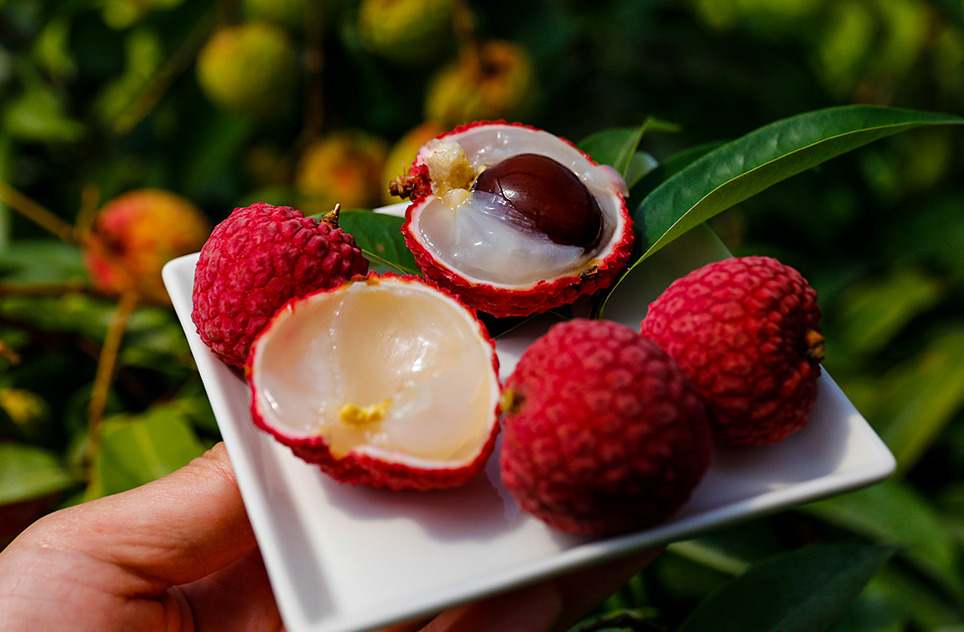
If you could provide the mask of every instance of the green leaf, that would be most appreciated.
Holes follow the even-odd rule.
[[[885,277],[878,279],[869,279],[845,289],[839,298],[841,304],[840,313],[835,320],[839,320],[833,339],[843,348],[862,354],[874,353],[888,346],[893,339],[913,319],[941,302],[946,294],[947,287],[943,281],[915,267],[901,267],[893,270]]]
[[[808,547],[774,556],[753,565],[743,574],[703,601],[684,622],[677,632],[780,632],[825,630],[845,610],[895,550],[889,547],[857,544],[833,544]]]
[[[891,479],[878,485],[856,492],[835,497],[805,506],[801,510],[816,516],[827,522],[849,530],[882,544],[904,547],[907,558],[931,577],[941,582],[950,593],[964,598],[964,584],[961,580],[957,564],[957,549],[953,537],[929,502],[897,479]]]
[[[65,243],[54,239],[42,238],[38,239],[24,239],[13,241],[0,249],[0,269],[6,281],[29,283],[62,283],[68,281],[81,281],[86,279],[87,275],[80,250],[74,245]]]
[[[935,631],[944,627],[962,623],[957,602],[949,603],[935,589],[934,585],[910,569],[893,564],[884,567],[869,584],[866,593],[877,596],[899,615],[903,619],[912,622],[908,629]],[[840,632],[852,632],[851,628],[842,628]]]
[[[77,483],[53,453],[38,447],[24,444],[0,443],[0,505],[28,500],[61,491]]]
[[[964,331],[956,330],[945,334],[931,342],[912,358],[898,365],[879,380],[877,400],[872,419],[874,425],[897,459],[899,471],[907,471],[915,465],[947,426],[964,407],[964,364],[960,360],[964,353]]]
[[[644,199],[634,213],[637,229],[648,246],[640,260],[646,258],[687,231],[725,210],[783,180],[878,139],[921,126],[964,123],[964,118],[951,115],[877,106],[853,105],[825,109],[798,115],[772,123],[713,150],[661,184]]]
[[[176,470],[204,452],[204,448],[184,414],[175,407],[158,407],[139,417],[117,417],[105,420],[99,453],[96,460],[97,481],[102,494],[107,495],[127,490],[159,478]]]
[[[0,124],[5,132],[13,137],[30,142],[73,142],[83,137],[86,131],[83,125],[68,114],[62,98],[52,90],[45,87],[38,86],[8,100],[0,118]]]
[[[623,177],[627,173],[629,166],[645,132],[649,119],[638,127],[628,128],[613,128],[599,131],[582,140],[578,145],[580,149],[588,154],[598,163],[610,165],[618,171]]]
[[[414,257],[406,245],[401,230],[405,218],[363,210],[340,210],[339,215],[339,226],[346,232],[354,237],[356,242],[372,264],[385,266],[399,273],[408,274],[419,274]]]
[[[598,163],[613,166],[626,180],[627,186],[631,188],[656,165],[654,160],[646,153],[637,151],[644,134],[651,128],[676,131],[676,127],[668,123],[649,117],[638,127],[613,128],[598,131],[579,142],[578,147],[589,155]]]

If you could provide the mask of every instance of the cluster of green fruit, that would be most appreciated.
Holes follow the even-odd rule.
[[[364,54],[391,73],[422,73],[426,78],[422,120],[398,138],[388,138],[339,123],[323,121],[304,131],[304,145],[284,156],[251,156],[260,166],[253,169],[274,174],[272,185],[282,181],[295,194],[290,201],[309,214],[328,211],[338,202],[343,208],[368,208],[398,201],[387,194],[387,183],[408,169],[406,162],[423,143],[451,127],[477,119],[523,119],[532,104],[534,69],[527,51],[513,41],[478,38],[469,7],[455,0],[360,0],[356,2],[320,0],[242,0],[239,14],[220,24],[210,35],[197,55],[196,78],[201,91],[217,108],[262,124],[287,118],[297,111],[299,94],[304,94],[305,119],[320,117],[321,103],[306,96],[320,90],[328,61],[322,40],[345,38],[339,31],[351,30]]]

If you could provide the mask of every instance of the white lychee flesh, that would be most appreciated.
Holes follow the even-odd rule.
[[[500,388],[492,343],[476,318],[451,296],[411,277],[371,276],[330,291],[314,294],[281,310],[254,344],[250,369],[254,409],[264,425],[289,444],[321,437],[335,460],[353,454],[420,467],[452,467],[475,460],[495,426]]]
[[[428,196],[419,210],[413,235],[437,261],[471,281],[506,287],[528,287],[547,279],[581,274],[609,255],[624,230],[624,202],[625,184],[619,174],[609,166],[594,164],[576,147],[548,132],[518,125],[487,124],[475,127],[428,143],[420,150],[417,161],[429,166],[436,195]],[[468,162],[476,172],[520,153],[537,153],[551,158],[574,172],[596,199],[603,214],[603,232],[596,248],[586,251],[576,246],[555,244],[542,234],[520,229],[506,219],[509,213],[504,199],[488,193],[474,192],[470,195],[453,195],[447,177],[453,171],[452,144],[457,142]],[[456,191],[463,183],[454,183]]]

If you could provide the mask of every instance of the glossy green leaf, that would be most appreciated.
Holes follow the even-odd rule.
[[[44,449],[26,444],[0,443],[0,505],[28,500],[64,490],[77,482],[69,473],[54,454]]]
[[[876,106],[852,105],[825,109],[798,115],[769,124],[710,152],[664,182],[650,193],[635,210],[634,219],[648,246],[643,259],[697,225],[775,184],[835,157],[887,136],[922,126],[964,123],[964,118],[950,115]]]
[[[646,132],[652,129],[668,131],[675,131],[676,127],[668,123],[649,117],[638,127],[613,128],[598,131],[579,142],[578,147],[589,155],[598,163],[613,166],[626,180],[627,186],[631,188],[656,165],[656,161],[646,153],[637,150]]]
[[[579,142],[578,147],[589,155],[597,162],[609,165],[617,169],[621,174],[625,174],[645,131],[646,123],[638,127],[622,128],[615,128],[598,131]]]
[[[856,492],[832,498],[808,505],[801,509],[826,521],[883,544],[902,547],[908,559],[933,578],[941,582],[951,593],[964,597],[964,584],[959,575],[956,544],[932,505],[903,482],[893,478],[878,485]]]
[[[415,274],[419,273],[414,257],[405,244],[401,229],[404,219],[396,216],[362,210],[342,210],[339,214],[339,226],[346,232],[354,237],[357,243],[372,264],[384,266],[398,273]]]
[[[890,547],[856,544],[834,544],[808,547],[777,555],[752,565],[746,572],[703,601],[683,623],[677,632],[814,632],[825,629],[846,610],[868,582],[894,552]]]
[[[104,422],[101,446],[96,463],[96,470],[101,493],[107,495],[133,488],[166,475],[185,465],[194,458],[203,454],[205,448],[198,439],[191,425],[182,412],[172,406],[156,408],[141,416],[112,418]]]

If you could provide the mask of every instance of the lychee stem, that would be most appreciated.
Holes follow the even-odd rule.
[[[88,429],[89,435],[86,453],[86,464],[89,471],[93,466],[94,457],[99,451],[102,432],[102,421],[124,333],[140,298],[136,291],[129,291],[122,294],[110,322],[100,354],[93,384],[91,397],[88,407]]]
[[[64,241],[70,243],[78,243],[77,234],[73,225],[66,222],[44,207],[4,182],[0,180],[0,201],[19,213]]]
[[[339,227],[340,204],[336,203],[335,207],[328,213],[324,215],[320,220],[334,229]]]
[[[517,391],[510,389],[506,389],[500,394],[499,406],[502,413],[509,414],[514,414],[521,406],[524,400],[524,396]]]
[[[821,333],[811,328],[805,335],[805,340],[807,347],[806,356],[818,363],[823,361],[825,357],[825,339]]]

